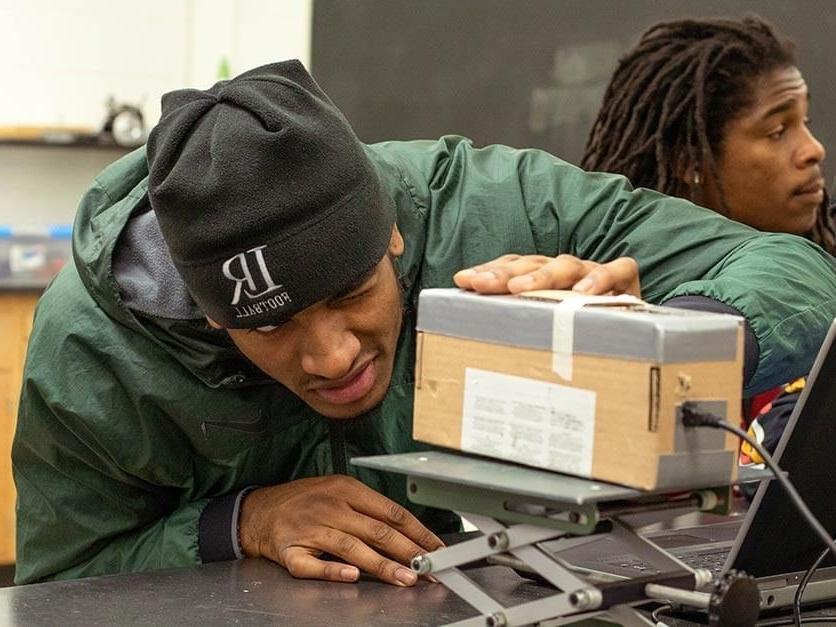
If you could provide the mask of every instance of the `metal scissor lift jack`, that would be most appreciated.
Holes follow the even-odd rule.
[[[686,489],[649,493],[625,487],[456,454],[429,452],[352,459],[354,464],[406,475],[408,496],[414,503],[446,509],[454,508],[484,535],[414,558],[411,565],[416,574],[431,575],[480,612],[478,616],[451,624],[457,627],[505,627],[534,624],[565,625],[594,617],[607,618],[627,627],[656,625],[632,607],[656,600],[709,611],[710,625],[754,625],[758,612],[758,592],[753,579],[731,571],[715,583],[713,592],[701,591],[713,585],[711,571],[691,568],[669,553],[638,534],[622,517],[640,513],[689,509],[722,514],[727,513],[731,499],[731,486]],[[611,534],[642,560],[659,571],[652,575],[607,581],[562,562],[554,552],[588,541],[600,534]],[[555,594],[509,607],[503,606],[459,567],[485,559],[524,570],[556,588]],[[539,544],[549,541],[551,550],[545,552]]]

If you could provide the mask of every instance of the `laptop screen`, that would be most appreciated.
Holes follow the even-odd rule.
[[[836,325],[834,321],[808,378],[807,384],[789,421],[774,456],[812,512],[832,536],[836,536],[836,349],[834,345]],[[743,538],[733,565],[756,577],[765,577],[807,570],[825,547],[798,511],[777,481],[768,481],[759,488],[741,532]],[[823,562],[822,567],[836,564],[836,560],[831,556]]]

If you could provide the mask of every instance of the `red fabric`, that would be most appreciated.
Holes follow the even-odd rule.
[[[752,397],[749,412],[745,418],[746,422],[746,426],[748,426],[754,418],[758,416],[764,408],[775,400],[784,390],[784,386],[780,386],[767,391]]]

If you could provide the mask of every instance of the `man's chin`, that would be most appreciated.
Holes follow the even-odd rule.
[[[784,228],[778,229],[775,231],[807,237],[809,236],[815,226],[817,216],[814,212],[814,214],[801,217],[792,224]]]
[[[813,229],[817,221],[820,205],[809,203],[793,205],[785,214],[792,222],[783,226],[774,230],[777,232],[782,232],[799,235],[806,235]]]
[[[375,390],[354,402],[343,404],[338,404],[330,403],[320,398],[311,399],[313,398],[304,399],[307,404],[318,413],[327,418],[337,420],[349,420],[360,416],[370,411],[381,404],[385,395],[386,390],[385,387],[382,393]]]

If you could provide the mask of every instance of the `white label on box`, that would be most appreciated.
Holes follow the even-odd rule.
[[[462,450],[587,477],[591,475],[594,437],[596,392],[527,378],[470,368],[466,368],[462,428]]]

